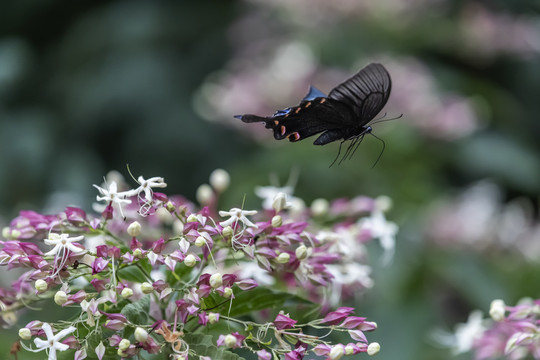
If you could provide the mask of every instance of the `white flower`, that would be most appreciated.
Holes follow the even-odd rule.
[[[236,231],[235,227],[238,222],[242,222],[242,227],[240,231],[233,235],[231,239],[231,243],[234,250],[237,250],[245,246],[245,244],[241,244],[239,241],[247,227],[259,228],[258,226],[249,220],[247,216],[258,214],[256,210],[249,211],[237,208],[233,208],[228,211],[219,211],[219,215],[223,217],[227,216],[231,217],[226,220],[219,223],[223,228],[232,227]]]
[[[122,204],[131,204],[131,200],[126,198],[133,195],[133,190],[121,192],[117,192],[117,183],[113,180],[108,187],[108,189],[102,188],[94,184],[92,185],[99,191],[102,196],[96,196],[97,201],[105,201],[109,203],[117,204],[120,210],[122,217],[124,217],[122,209]]]
[[[75,246],[71,243],[84,239],[84,236],[82,235],[70,238],[68,234],[62,234],[50,233],[48,238],[44,240],[45,244],[50,245],[54,245],[54,248],[48,252],[43,255],[46,256],[55,255],[56,270],[51,276],[53,277],[57,275],[64,266],[68,260],[70,252],[77,254],[83,254],[86,250]]]
[[[392,259],[395,248],[395,236],[398,230],[398,227],[395,223],[387,221],[382,211],[377,209],[372,212],[370,217],[361,219],[359,224],[361,229],[369,230],[373,238],[378,238],[384,251],[383,259],[383,263],[387,264]]]
[[[130,196],[131,191],[119,192],[117,190],[117,183],[113,180],[108,187],[108,189],[102,188],[94,184],[92,185],[99,191],[102,196],[96,196],[97,201],[102,201],[111,202],[119,204],[130,204],[132,200],[124,198]]]
[[[148,203],[152,202],[153,198],[153,192],[152,188],[164,188],[168,185],[164,182],[164,178],[160,177],[152,177],[146,180],[140,175],[137,180],[139,184],[138,188],[131,191],[138,195],[144,192],[144,198]]]
[[[257,214],[257,210],[244,210],[237,208],[233,208],[228,211],[219,211],[219,215],[222,217],[229,216],[230,218],[226,220],[219,223],[222,227],[232,226],[236,224],[240,221],[245,227],[251,227],[258,228],[258,226],[249,220],[246,216],[249,216]]]
[[[61,339],[67,335],[75,331],[76,329],[75,327],[71,326],[59,332],[55,335],[53,334],[51,326],[47,323],[43,323],[42,327],[47,337],[46,341],[39,338],[34,339],[34,342],[38,349],[32,351],[37,352],[43,350],[48,350],[48,360],[57,360],[56,351],[64,351],[69,349],[69,346],[60,342]]]
[[[76,254],[84,252],[86,250],[75,246],[71,243],[84,239],[84,236],[82,235],[70,238],[68,234],[62,234],[50,233],[48,238],[44,240],[45,244],[55,246],[52,250],[44,254],[45,256],[54,255],[58,256],[60,254],[62,257],[66,255],[66,249]]]

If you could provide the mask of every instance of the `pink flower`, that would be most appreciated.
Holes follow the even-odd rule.
[[[330,325],[336,325],[338,324],[345,319],[348,315],[354,311],[354,308],[348,307],[340,307],[335,311],[328,313],[323,320],[324,323],[328,323]]]
[[[297,321],[290,318],[289,317],[279,313],[273,323],[276,327],[276,329],[281,330],[293,327],[297,322]]]
[[[259,360],[271,360],[272,358],[272,357],[271,353],[270,353],[264,349],[257,351],[258,359]]]

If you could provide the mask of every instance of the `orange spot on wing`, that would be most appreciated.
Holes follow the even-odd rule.
[[[307,102],[309,103],[306,103],[305,107],[307,108],[308,107],[311,105],[311,102]]]
[[[279,121],[275,120],[274,119],[274,124],[275,126],[279,125]]]
[[[282,137],[285,133],[286,131],[286,130],[285,126],[282,125],[280,129]]]
[[[291,141],[298,141],[300,138],[300,136],[298,132],[295,132],[291,134],[288,137],[288,139]]]
[[[296,115],[301,109],[299,106],[295,111]]]
[[[326,100],[326,98],[322,98],[320,101],[320,104],[323,104]]]

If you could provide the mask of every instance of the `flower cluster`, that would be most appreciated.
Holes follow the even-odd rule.
[[[492,300],[489,312],[490,319],[483,319],[480,311],[473,311],[467,323],[458,325],[455,334],[445,342],[453,346],[455,353],[459,353],[474,350],[476,359],[483,360],[503,357],[513,360],[528,358],[540,359],[540,300],[525,299],[515,306],[507,306],[502,299]]]
[[[229,174],[217,169],[210,177],[210,184],[201,186],[197,194],[201,207],[180,196],[168,196],[153,189],[166,187],[163,177],[137,178],[138,188],[130,189],[120,176],[111,174],[102,186],[96,185],[99,215],[91,215],[79,208],[71,207],[56,215],[42,215],[32,211],[23,211],[1,232],[7,240],[1,241],[0,264],[10,269],[19,268],[25,272],[8,288],[0,290],[0,307],[3,326],[15,325],[19,311],[32,311],[32,304],[53,300],[58,306],[78,309],[79,316],[50,323],[35,320],[20,329],[21,346],[28,351],[47,351],[49,359],[56,359],[56,352],[72,349],[77,360],[91,356],[100,359],[137,356],[142,353],[161,354],[178,360],[191,358],[218,359],[237,348],[243,348],[261,359],[300,359],[310,353],[330,359],[361,353],[377,354],[379,343],[369,343],[364,332],[376,329],[376,323],[354,315],[354,308],[344,307],[328,312],[345,297],[372,286],[365,244],[374,239],[379,239],[387,260],[392,256],[397,226],[386,220],[384,213],[390,206],[390,199],[360,197],[329,202],[322,199],[315,200],[311,207],[300,206],[301,200],[290,201],[287,194],[277,191],[264,191],[273,198],[262,200],[268,205],[257,211],[236,207],[229,210],[218,210],[219,196],[229,185]],[[347,344],[335,343],[317,335],[321,329],[326,333],[343,333],[352,340]],[[321,313],[328,313],[322,318],[300,314]]]

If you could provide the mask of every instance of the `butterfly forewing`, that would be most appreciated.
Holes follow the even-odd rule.
[[[365,67],[352,77],[336,87],[329,93],[328,98],[343,102],[349,106],[357,117],[361,125],[367,124],[370,121],[379,113],[386,103],[390,94],[391,88],[391,81],[390,76],[384,66],[376,63],[372,63]]]

